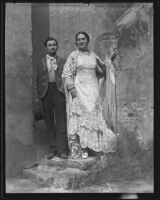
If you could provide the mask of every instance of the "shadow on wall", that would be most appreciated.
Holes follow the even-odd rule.
[[[31,162],[35,162],[35,148],[33,148],[33,140],[34,142],[33,133],[33,124],[32,101],[32,82],[33,60],[33,56],[37,56],[41,55],[41,40],[49,35],[49,25],[48,12],[49,8],[48,4],[34,4],[28,3],[20,4],[6,3],[6,13],[5,30],[6,34],[5,51],[5,94],[6,116],[6,139],[6,173],[7,177],[14,176],[20,172],[24,165],[30,165]],[[33,50],[34,46],[33,42],[37,42],[37,52],[33,55]],[[36,27],[39,26],[39,29]],[[34,13],[31,11],[35,11]]]

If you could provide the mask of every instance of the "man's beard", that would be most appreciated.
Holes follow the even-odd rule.
[[[56,55],[57,51],[52,51],[54,52],[49,52],[49,55],[53,56]]]

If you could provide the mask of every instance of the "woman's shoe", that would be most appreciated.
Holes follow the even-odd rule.
[[[82,158],[84,159],[88,158],[88,152],[84,151],[82,153]]]

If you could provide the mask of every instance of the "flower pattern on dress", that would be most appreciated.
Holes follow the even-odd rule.
[[[102,113],[101,99],[100,98],[98,82],[98,78],[96,74],[96,57],[98,56],[91,52],[89,55],[80,55],[78,51],[75,51],[70,54],[64,67],[64,70],[62,74],[62,78],[65,84],[66,88],[73,83],[77,91],[77,97],[73,98],[71,97],[70,93],[66,92],[67,105],[68,111],[67,109],[68,119],[68,138],[72,156],[74,159],[81,155],[81,148],[89,148],[97,152],[102,152],[106,153],[115,151],[117,145],[116,134],[111,131],[108,127]]]
[[[95,108],[96,109],[92,112],[86,112],[86,111],[79,101],[78,98],[75,98],[72,104],[70,116],[69,131],[69,135],[78,135],[80,139],[80,143],[82,148],[86,148],[87,147],[97,152],[101,152],[101,151],[106,153],[110,152],[114,152],[116,148],[116,135],[109,129],[108,128],[106,123],[104,119],[103,120],[101,105],[99,100],[99,102]]]

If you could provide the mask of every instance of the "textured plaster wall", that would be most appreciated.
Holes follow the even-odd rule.
[[[143,171],[147,175],[153,176],[153,105],[153,41],[153,4],[145,4],[140,4],[131,8],[128,13],[124,13],[123,17],[120,19],[119,24],[121,32],[118,43],[119,55],[119,70],[117,70],[117,76],[116,80],[117,84],[117,112],[118,130],[121,134],[121,140],[119,144],[119,157],[125,158],[125,166],[131,169],[130,173],[134,175],[137,170],[141,176]]]
[[[125,20],[125,16],[121,21],[122,27],[121,34],[119,40],[119,66],[120,70],[117,73],[117,99],[119,131],[123,131],[124,129],[135,134],[142,145],[147,148],[148,143],[153,140],[153,9],[151,4],[145,4],[139,8],[141,9],[137,9],[136,15],[132,15],[131,11],[129,16],[132,20],[126,23]]]
[[[87,4],[79,3],[73,4],[75,3],[58,4],[50,3],[49,9],[50,21],[50,34],[56,38],[59,42],[59,50],[58,52],[61,56],[66,57],[74,50],[76,49],[75,42],[75,36],[77,32],[82,31],[86,31],[91,37],[90,45],[90,49],[96,51],[96,53],[100,53],[95,48],[96,37],[101,34],[111,29],[113,24],[118,17],[126,10],[128,4],[122,3],[116,6],[111,3],[107,3]]]
[[[32,53],[31,28],[31,5],[27,3],[8,3],[6,4],[5,39],[5,92],[6,114],[6,132],[5,130],[6,138],[6,175],[11,176],[17,174],[22,167],[24,162],[28,159],[32,160],[33,151],[31,150],[32,142],[33,119],[32,112],[32,62],[31,57]]]

